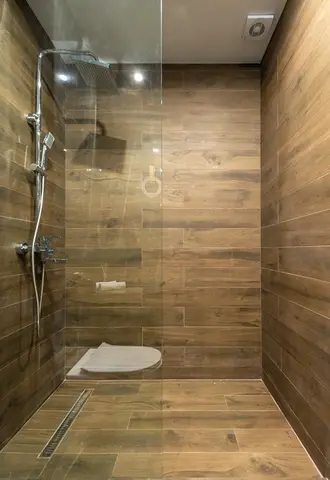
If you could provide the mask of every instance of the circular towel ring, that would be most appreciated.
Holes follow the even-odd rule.
[[[161,192],[161,182],[158,177],[153,177],[147,176],[149,177],[145,177],[142,181],[142,190],[144,194],[152,198],[158,196]],[[157,185],[157,190],[154,192],[150,192],[147,190],[147,186],[149,182],[152,183],[156,183]]]
[[[153,165],[149,165],[149,174],[148,176],[143,178],[142,181],[142,190],[144,194],[151,198],[153,198],[157,196],[161,193],[162,188],[162,184],[160,179],[155,175],[155,168]],[[152,192],[148,191],[147,187],[148,183],[156,183],[157,187],[156,191]]]

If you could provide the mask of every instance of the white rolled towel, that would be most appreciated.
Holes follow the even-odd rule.
[[[126,282],[108,281],[110,282],[96,282],[96,289],[99,290],[118,289],[125,289],[126,287]]]

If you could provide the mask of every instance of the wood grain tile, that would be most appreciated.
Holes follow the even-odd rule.
[[[208,452],[212,451],[217,452],[237,452],[238,448],[233,430],[223,430],[213,431],[201,430],[194,432],[183,430],[131,430],[94,430],[73,432],[69,432],[56,452],[68,454],[78,453],[82,454],[86,453],[90,454],[123,453],[160,453],[161,451],[168,452]]]
[[[44,411],[48,410],[55,411],[68,411],[74,404],[78,398],[78,395],[53,395],[42,405],[41,409]]]
[[[124,395],[124,396],[137,394],[141,385],[140,382],[135,381],[131,382],[127,381],[120,382],[118,381],[114,383],[108,383],[102,382],[97,384],[93,390],[93,394],[98,395],[113,395],[117,396]]]
[[[150,326],[173,325],[182,326],[184,317],[183,311],[183,307],[174,307],[169,311],[164,311],[158,306],[154,307],[140,307],[136,306],[132,307],[127,306],[115,307],[76,307],[67,307],[67,327],[76,326],[90,326],[90,318],[94,317],[93,325],[96,327],[127,327]]]
[[[94,390],[97,386],[98,382],[97,380],[84,380],[80,381],[78,380],[74,381],[66,380],[62,383],[61,383],[54,394],[63,395],[79,395],[86,389],[90,390]]]
[[[228,409],[231,410],[267,410],[277,410],[277,407],[271,396],[267,395],[226,395],[225,397]]]
[[[313,439],[309,436],[304,428],[298,419],[298,418],[285,401],[279,394],[278,396],[278,391],[276,390],[272,381],[266,374],[265,377],[265,381],[268,387],[272,393],[276,397],[281,408],[285,413],[290,422],[293,426],[304,446],[308,450],[319,467],[323,471],[328,471],[329,464]]]
[[[85,412],[90,411],[94,412],[107,411],[112,411],[153,410],[161,409],[162,404],[161,389],[153,395],[135,394],[137,395],[111,395],[113,396],[106,395],[92,395],[85,405],[84,410]]]
[[[304,451],[302,446],[292,430],[284,430],[279,429],[273,430],[256,430],[258,429],[249,430],[237,429],[235,432],[239,446],[240,451],[245,452],[273,452],[292,453],[296,452],[302,454]]]
[[[137,453],[141,452],[150,453],[160,453],[162,449],[163,432],[159,430],[146,430],[142,432],[138,430],[81,430],[69,432],[61,443],[57,451],[58,453],[67,454],[91,454],[128,453]]]
[[[238,267],[246,267],[253,266],[258,267],[260,264],[260,253],[259,249],[240,249],[204,247],[198,248],[193,248],[164,249],[163,251],[145,251],[143,257],[150,263],[162,260],[165,265],[190,266],[196,264],[202,266],[227,267],[231,266]]]
[[[258,308],[248,307],[234,307],[202,308],[190,308],[188,305],[185,309],[185,324],[188,326],[234,326],[236,325],[244,327],[253,326],[258,326],[260,322],[260,312]]]
[[[329,258],[330,254],[330,249],[325,246],[323,247],[310,247],[292,248],[288,247],[279,249],[279,269],[285,272],[318,279],[329,282],[330,280],[329,268],[330,264]]]
[[[180,168],[188,168],[193,161],[195,168],[206,169],[212,168],[222,170],[244,170],[248,161],[250,170],[258,170],[260,166],[259,148],[255,145],[240,145],[236,143],[227,141],[219,144],[217,147],[211,147],[203,151],[188,149],[183,150],[169,149],[164,150],[163,155],[163,166],[168,170]]]
[[[24,427],[30,430],[55,430],[62,421],[67,413],[67,410],[41,410],[39,409],[28,421]]]
[[[220,380],[232,380],[244,378],[252,379],[256,379],[260,378],[261,372],[261,368],[260,363],[256,366],[251,363],[247,366],[228,365],[224,366],[220,369],[218,365],[212,365],[211,367],[197,366],[185,366],[184,364],[180,366],[169,366],[165,365],[157,371],[152,372],[145,371],[143,377],[146,379],[157,379],[162,378],[167,380],[176,378],[182,380],[189,379],[187,380],[200,379],[207,380],[216,378]]]
[[[315,346],[327,353],[329,353],[329,346],[327,340],[329,323],[326,317],[317,314],[298,305],[281,298],[279,301],[279,317],[282,323],[288,327],[289,327],[300,336],[306,340],[315,344]]]
[[[206,183],[211,188],[219,186],[222,190],[241,190],[243,189],[256,191],[260,191],[260,172],[254,169],[241,169],[240,171],[227,169],[226,170],[218,169],[209,169],[182,168],[178,169],[172,170],[165,169],[164,176],[164,180],[170,184],[174,183],[183,187],[199,185],[199,189],[204,189]],[[247,122],[247,127],[251,126],[252,122]],[[241,128],[237,127],[237,132],[241,133]],[[255,131],[259,130],[257,124],[255,127]],[[206,113],[204,118],[206,119],[208,113]],[[189,124],[191,126],[191,119]]]
[[[183,206],[189,208],[260,208],[260,194],[258,190],[250,189],[235,189],[229,184],[218,182],[215,186],[209,185],[207,191],[203,191],[204,184],[202,183],[186,187],[182,192],[182,201],[175,206],[179,207]]]
[[[290,195],[282,199],[279,206],[280,216],[280,220],[287,220],[293,218],[302,216],[307,214],[314,213],[329,209],[329,197],[327,191],[327,187],[329,180],[328,176],[325,176],[297,190]]]
[[[34,454],[38,455],[49,441],[53,434],[53,430],[29,430],[24,427],[2,451],[6,453],[27,454]]]
[[[99,264],[113,266],[139,266],[141,263],[141,249],[113,249],[105,248],[89,249],[67,248],[67,253],[70,258],[70,266],[78,266],[83,265],[88,267],[99,266]]]
[[[106,429],[108,430],[123,429],[127,428],[131,415],[130,411],[125,412],[116,410],[115,411],[109,410],[95,411],[87,410],[81,411],[81,412],[73,424],[71,428],[72,431],[78,430],[87,431],[98,429]]]
[[[268,247],[278,246],[279,247],[284,247],[325,245],[329,245],[330,221],[330,211],[328,210],[323,212],[313,214],[283,222],[277,224],[263,229],[261,233],[263,246]]]
[[[216,268],[211,268],[187,267],[185,270],[185,285],[188,287],[195,287],[212,286],[215,284],[219,287],[223,287],[231,285],[242,287],[252,287],[254,286],[259,287],[260,283],[260,270],[258,267]]]
[[[196,90],[192,92],[190,90],[178,91],[165,91],[164,102],[166,108],[171,108],[171,111],[179,110],[182,108],[187,109],[187,108],[199,110],[200,106],[208,102],[212,98],[216,102],[208,107],[216,109],[221,108],[228,110],[239,108],[243,110],[248,109],[253,109],[258,104],[259,96],[258,90],[254,90],[251,92],[251,96],[247,95],[245,91],[233,91],[229,89],[226,91],[218,91],[219,96],[214,96],[210,90],[206,89],[207,90]]]
[[[279,303],[279,299],[278,296],[271,292],[263,289],[261,293],[261,300],[262,310],[271,314],[274,318],[278,318]]]
[[[202,382],[204,395],[210,396],[217,395],[227,395],[242,394],[246,395],[251,394],[270,394],[261,380],[246,380],[236,381],[206,380]],[[165,382],[154,382],[143,381],[140,387],[140,391],[144,393],[158,392],[160,387],[164,395],[168,393],[173,395],[177,394],[195,398],[198,395],[202,393],[198,382],[191,380],[186,380],[179,381],[169,380]]]
[[[90,287],[92,290],[97,288],[96,283],[101,281],[113,281],[114,279],[119,282],[125,282],[128,287],[137,287],[142,286],[142,269],[138,266],[120,266],[110,267],[102,266],[87,267],[82,265],[78,267],[67,267],[66,274],[66,284],[68,288],[79,287]]]
[[[279,389],[282,390],[285,388],[285,401],[282,400],[283,396],[281,394],[281,404],[288,403],[292,412],[294,413],[295,417],[299,419],[299,423],[306,426],[306,428],[310,433],[311,440],[318,446],[321,456],[327,458],[327,441],[326,441],[329,430],[328,426],[327,426],[299,392],[288,379],[269,358],[265,353],[263,359],[263,364],[267,372],[267,376],[271,382],[277,384]],[[303,436],[304,442],[306,446],[306,440]],[[311,446],[308,442],[307,447]]]
[[[328,282],[325,282],[317,280],[275,271],[267,270],[263,269],[262,274],[262,282],[265,289],[288,300],[301,305],[322,315],[330,316],[328,290]]]
[[[253,266],[258,267],[260,264],[260,251],[257,249],[247,249],[211,248],[205,247],[199,248],[194,248],[165,249],[162,253],[156,251],[148,252],[148,261],[162,259],[165,265],[168,264],[187,266],[200,265],[201,267],[205,266],[224,267],[234,266],[235,267],[248,267]]]
[[[78,328],[68,328],[66,334],[67,346],[78,346],[98,347],[103,341],[110,344],[127,345],[141,345],[141,337],[142,333],[141,328],[125,327],[108,328],[104,327],[88,328],[80,327]]]
[[[141,229],[128,229],[106,228],[98,229],[100,228],[88,229],[82,227],[80,228],[67,228],[66,233],[66,242],[67,248],[78,247],[92,248],[95,247],[102,248],[106,247],[115,249],[126,248],[128,249],[140,247],[141,243]]]
[[[260,73],[258,69],[247,67],[235,72],[235,76],[232,75],[233,71],[231,66],[226,66],[222,65],[215,68],[207,68],[210,66],[204,66],[200,69],[195,69],[183,71],[183,84],[184,88],[189,89],[193,86],[199,89],[223,89],[228,87],[232,90],[258,90]]]
[[[189,327],[173,328],[167,327],[162,329],[150,328],[146,327],[143,331],[143,345],[168,345],[179,346],[177,345],[215,347],[220,345],[225,346],[258,346],[260,342],[258,329],[244,328],[237,328],[237,329],[222,327],[211,327],[206,329],[199,327]]]
[[[176,390],[167,389],[166,386],[158,390],[158,396],[160,396],[160,402],[163,410],[195,410],[195,409],[207,411],[208,410],[226,410],[226,404],[224,394],[218,394],[214,393],[212,397],[208,397],[203,391],[194,393],[194,399],[192,400],[184,389],[179,388]],[[144,393],[143,384],[140,390],[140,396]]]
[[[238,452],[238,447],[234,433],[230,430],[220,430],[216,431],[210,430],[200,430],[193,432],[189,430],[165,430],[163,433],[163,450],[165,453],[170,452],[212,452],[210,451],[219,452]]]
[[[146,228],[150,227],[157,228],[165,227],[166,228],[254,228],[259,227],[259,213],[257,209],[195,209],[163,209],[161,218],[156,210],[144,210],[143,215],[143,227]]]
[[[268,334],[272,336],[277,343],[281,345],[282,349],[297,357],[301,363],[307,367],[311,372],[314,375],[326,385],[330,385],[330,380],[328,370],[325,368],[329,361],[329,355],[323,351],[311,341],[307,340],[302,337],[289,327],[275,319],[271,315],[267,314],[263,316],[263,327]]]
[[[10,391],[1,401],[1,413],[3,427],[1,431],[2,439],[2,444],[10,439],[14,431],[16,431],[24,424],[31,414],[31,410],[34,412],[54,388],[62,381],[64,365],[63,349],[61,352],[57,353],[46,362],[32,375],[19,384],[15,389]]]
[[[82,305],[87,307],[121,306],[130,306],[134,305],[138,306],[142,306],[142,295],[143,291],[141,287],[132,287],[113,289],[109,290],[105,289],[97,289],[95,284],[93,289],[89,286],[67,288],[67,297],[68,305],[71,307],[76,305],[78,307]]]
[[[259,229],[247,228],[243,229],[239,228],[197,228],[193,229],[184,229],[184,245],[188,247],[202,246],[205,245],[215,247],[229,247],[254,248],[260,246],[260,233]]]
[[[159,455],[141,455],[135,459],[134,465],[130,464],[131,457],[127,454],[119,454],[113,473],[115,477],[122,477],[133,476],[139,478],[144,478],[157,477],[161,475],[174,478],[186,477],[189,475],[195,477],[206,477],[227,478],[230,471],[230,476],[244,478],[257,478],[264,479],[276,474],[280,469],[286,476],[290,476],[292,472],[299,477],[305,478],[316,474],[315,468],[303,454],[296,453],[262,454],[256,455],[244,453],[238,454],[191,454],[185,453],[179,454],[169,454]]]
[[[277,270],[279,265],[279,249],[277,248],[272,248],[266,247],[268,248],[261,248],[261,266],[262,268],[266,268],[274,270]]]
[[[87,480],[97,476],[97,478],[104,480],[108,479],[113,469],[116,459],[116,455],[112,454],[106,455],[99,455],[95,454],[91,455],[66,455],[54,454],[43,471],[41,478],[44,480],[51,480],[56,477],[61,478],[70,478],[73,480]]]
[[[23,480],[29,477],[32,478],[38,478],[46,465],[46,459],[37,459],[35,454],[20,454],[19,458],[19,462],[17,453],[0,453],[0,474],[2,478],[6,480],[11,478],[15,478],[18,480]]]
[[[143,300],[145,306],[154,306],[159,305],[161,301],[163,305],[180,306],[189,306],[193,305],[197,307],[235,307],[239,306],[250,307],[257,307],[259,304],[259,296],[260,290],[257,288],[235,288],[237,287],[223,288],[197,287],[183,290],[171,291],[164,291],[146,288],[144,289]]]
[[[266,332],[263,328],[262,333],[262,347],[267,353],[274,362],[275,363],[281,368],[282,360],[282,348],[281,344],[276,341],[271,334],[271,333]]]
[[[185,347],[184,366],[193,367],[215,367],[219,366],[236,368],[253,366],[257,368],[260,363],[260,348],[246,347],[203,347]]]
[[[329,396],[330,394],[328,389],[314,377],[310,378],[309,371],[291,355],[284,350],[282,353],[282,371],[315,410],[320,418],[327,424],[329,420],[329,411],[326,406],[329,402]]]
[[[210,429],[243,428],[287,428],[287,423],[282,413],[276,410],[266,411],[224,411],[174,411],[154,412],[150,411],[146,412],[134,412],[130,421],[129,428],[138,429],[171,429],[175,428],[186,429]]]

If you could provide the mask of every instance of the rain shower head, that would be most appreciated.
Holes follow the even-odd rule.
[[[95,60],[85,59],[81,57],[76,56],[72,56],[72,59],[83,79],[88,86],[99,89],[104,90],[111,90],[114,92],[118,91],[115,79],[113,74],[111,70],[110,64],[99,60]]]

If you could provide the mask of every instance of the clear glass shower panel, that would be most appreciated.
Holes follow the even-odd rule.
[[[91,52],[96,56],[92,60],[81,54],[71,57],[66,64],[67,70],[63,77],[67,84],[65,107],[66,129],[66,243],[68,259],[67,270],[67,313],[66,336],[68,378],[117,379],[135,380],[161,378],[162,350],[161,334],[162,320],[162,280],[161,257],[162,238],[161,211],[162,182],[161,173],[162,157],[161,124],[161,3],[153,0],[121,0],[102,2],[67,0],[67,4],[80,36],[77,48]]]

